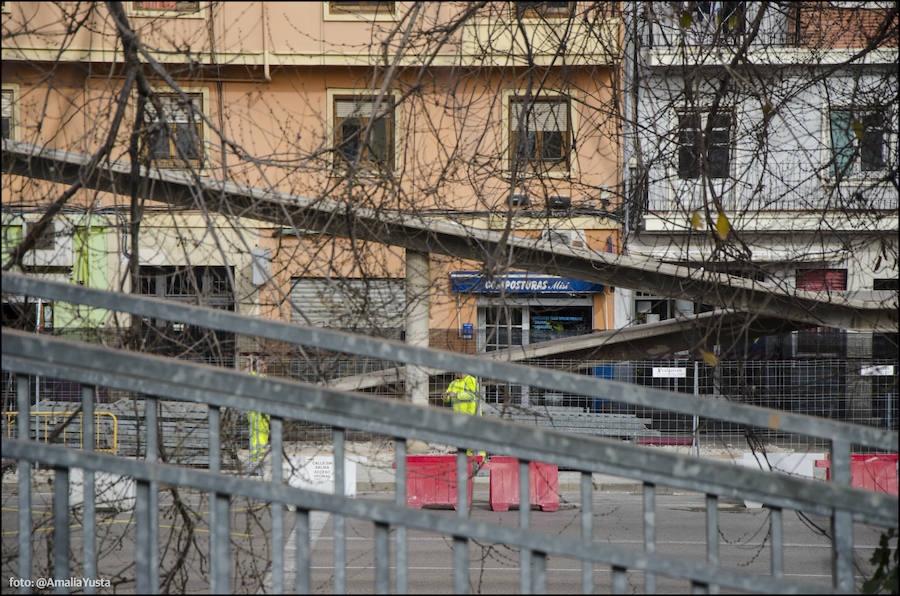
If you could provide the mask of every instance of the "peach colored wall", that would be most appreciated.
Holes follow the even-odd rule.
[[[341,180],[329,175],[326,148],[331,145],[326,119],[328,89],[365,89],[371,85],[372,68],[337,65],[276,65],[276,54],[331,51],[351,39],[367,46],[372,32],[370,23],[323,21],[322,3],[267,4],[267,49],[274,55],[268,83],[259,67],[227,66],[217,80],[201,75],[176,78],[184,88],[205,90],[207,123],[205,137],[211,167],[220,165],[219,138],[208,126],[220,126],[220,105],[225,134],[253,156],[291,160],[287,167],[243,163],[232,155],[229,159],[229,179],[243,184],[264,185],[307,196],[318,196]],[[393,87],[403,92],[418,85],[418,90],[398,105],[396,129],[402,142],[396,164],[400,193],[376,191],[369,195],[332,193],[329,198],[404,209],[445,208],[502,213],[511,186],[508,179],[500,175],[504,142],[504,91],[526,88],[525,70],[517,67],[480,68],[431,68],[420,81],[415,68],[402,73]],[[38,63],[34,69],[17,62],[4,63],[3,82],[19,83],[20,139],[92,154],[103,140],[114,110],[110,108],[124,80],[112,66],[115,55],[98,51],[114,47],[104,7],[91,18],[92,27],[105,33],[78,32],[68,48],[90,50],[108,62],[78,62],[76,53],[56,68],[51,88],[43,78],[50,63]],[[545,88],[575,94],[573,121],[578,150],[572,176],[526,181],[524,186],[538,203],[548,194],[570,194],[574,205],[595,197],[599,186],[615,186],[619,181],[617,138],[610,113],[612,69],[601,66],[568,67],[565,82],[551,71]],[[346,240],[325,243],[315,236],[283,236],[279,230],[263,230],[256,245],[273,250],[275,287],[264,288],[259,297],[261,315],[290,319],[284,303],[292,277],[334,275],[388,277],[403,276],[403,249],[375,244],[350,245]],[[212,10],[216,52],[246,54],[246,61],[258,66],[263,46],[260,2],[217,3]],[[209,22],[204,18],[140,17],[129,7],[129,18],[147,45],[189,47],[193,53],[209,51]],[[448,271],[479,268],[479,264],[434,256],[430,272],[436,288],[430,309],[433,329],[456,328],[458,308],[462,322],[475,322],[475,299],[450,293]],[[52,48],[60,40],[59,11],[53,4],[12,3],[12,21],[4,20],[4,30],[23,18],[46,33],[43,37],[16,39],[16,51]],[[9,200],[14,189],[16,204],[46,204],[64,189],[56,185],[3,176],[3,201]],[[81,192],[71,204],[127,204],[127,197]],[[135,115],[130,104],[112,158],[126,160],[128,136]],[[588,245],[603,250],[607,233],[615,234],[614,225],[607,221],[601,230],[588,232]],[[427,7],[449,14],[459,6],[443,3]],[[453,163],[442,180],[437,173],[451,154]],[[35,125],[43,112],[45,117],[39,133]],[[28,193],[18,192],[25,183]]]

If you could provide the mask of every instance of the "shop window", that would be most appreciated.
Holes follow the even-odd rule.
[[[516,307],[497,306],[485,308],[485,351],[493,351],[515,346],[522,345],[525,336],[523,332],[523,320],[524,308]]]
[[[569,169],[569,158],[571,143],[570,114],[569,101],[565,98],[552,98],[528,99],[514,97],[510,99],[509,136],[509,156],[511,168],[518,172],[531,171],[564,171]]]
[[[592,314],[592,307],[560,307],[532,306],[529,310],[530,317],[529,321],[530,343],[536,343],[556,339],[581,335],[591,333],[593,329]]]
[[[640,324],[651,323],[669,319],[675,316],[674,301],[670,299],[651,295],[643,292],[636,292],[635,305],[635,323]]]
[[[678,118],[678,174],[681,179],[695,179],[704,175],[711,179],[727,178],[730,171],[731,132],[733,124],[733,114],[718,112],[714,116],[705,111],[691,113],[679,113]]]
[[[202,167],[203,153],[203,121],[195,111],[203,108],[203,95],[199,93],[187,93],[187,101],[179,94],[158,94],[163,113],[158,115],[152,103],[148,101],[145,117],[147,133],[144,139],[145,155],[161,167],[172,168]]]
[[[192,304],[231,311],[235,310],[234,294],[228,281],[230,267],[220,266],[160,266],[141,266],[139,274],[139,285],[141,294]],[[234,362],[235,337],[233,333],[211,330],[190,324],[157,319],[143,319],[141,327],[146,348],[149,352],[185,356],[194,359],[227,365]],[[226,284],[227,292],[222,292],[221,280]]]
[[[878,172],[886,169],[886,156],[887,152],[885,122],[885,110],[881,108],[869,109],[843,108],[830,111],[830,124],[831,150],[830,156],[832,176],[836,179],[861,176],[868,172]]]
[[[394,159],[393,149],[394,139],[394,111],[392,98],[384,98],[380,106],[376,104],[376,97],[334,97],[334,140],[336,166],[343,168],[351,168],[357,165],[368,170],[393,169]]]
[[[898,333],[873,333],[872,340],[872,357],[876,360],[896,360],[898,352]],[[900,288],[900,281],[896,278],[882,278],[873,280],[873,289],[880,291],[892,291],[896,293]]]
[[[566,18],[574,14],[575,2],[551,2],[529,1],[519,1],[517,2],[512,2],[514,17],[522,19],[553,19]]]
[[[846,355],[846,333],[842,330],[823,327],[819,327],[808,330],[797,331],[796,356],[817,356],[842,357]],[[811,291],[845,291],[847,287],[847,269],[797,269],[796,274],[796,288]]]

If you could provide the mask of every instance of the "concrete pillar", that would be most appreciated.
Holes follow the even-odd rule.
[[[429,322],[430,318],[429,303],[430,284],[429,254],[407,250],[406,255],[406,301],[407,307],[406,330],[406,342],[411,345],[429,347]],[[419,367],[407,367],[407,392],[413,404],[428,406],[428,373]]]

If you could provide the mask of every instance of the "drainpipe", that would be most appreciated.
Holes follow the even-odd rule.
[[[269,61],[269,54],[267,40],[267,2],[264,1],[260,2],[261,8],[261,29],[263,54],[264,78],[267,83],[271,81]]]

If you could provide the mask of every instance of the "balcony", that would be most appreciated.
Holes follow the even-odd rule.
[[[735,213],[760,212],[799,212],[816,213],[831,212],[864,213],[898,211],[900,200],[892,183],[861,178],[845,180],[838,185],[831,179],[821,176],[822,172],[810,172],[809,163],[772,163],[765,173],[747,171],[739,179],[729,178],[713,181],[713,186],[719,196],[726,212]],[[647,202],[649,212],[690,213],[704,208],[703,182],[699,179],[683,180],[673,174],[663,178],[655,175],[649,186]]]
[[[645,17],[649,25],[649,33],[644,41],[650,49],[651,65],[668,66],[688,63],[723,64],[730,61],[751,35],[746,60],[752,63],[795,63],[808,59],[810,51],[825,52],[821,59],[829,62],[828,52],[835,54],[835,60],[841,60],[848,49],[865,47],[871,38],[877,35],[888,12],[885,8],[833,7],[832,3],[810,2],[768,6],[754,35],[753,24],[763,5],[758,3],[736,2],[695,2],[692,10],[682,10],[674,3],[654,4]],[[889,36],[882,45],[884,49],[872,53],[876,62],[896,60],[896,43]],[[896,32],[896,22],[891,30]]]

